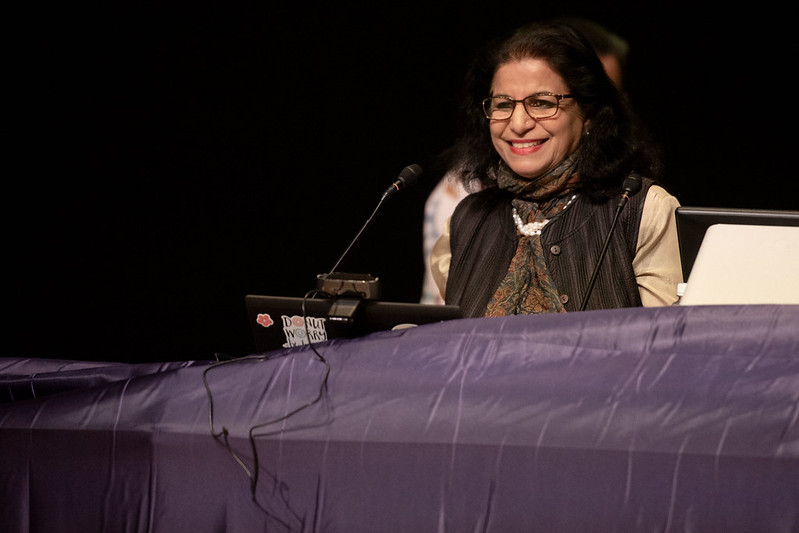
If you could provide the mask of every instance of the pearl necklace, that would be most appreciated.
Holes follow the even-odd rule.
[[[550,221],[550,219],[545,219],[541,221],[536,221],[524,224],[517,212],[515,208],[513,208],[512,213],[513,219],[520,234],[530,237],[536,235],[540,235],[542,230]],[[570,206],[575,199],[577,195],[573,195],[569,200],[564,208],[564,210]]]

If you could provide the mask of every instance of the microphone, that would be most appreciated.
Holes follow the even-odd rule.
[[[612,223],[605,240],[599,258],[591,276],[588,287],[582,301],[580,311],[585,310],[597,278],[599,270],[607,251],[611,237],[616,226],[620,213],[626,205],[630,197],[637,193],[642,188],[642,181],[640,176],[636,173],[632,173],[623,181],[623,191],[616,208],[615,214]]]
[[[389,195],[393,194],[404,188],[414,185],[418,180],[422,172],[421,166],[417,164],[413,164],[408,166],[407,166],[402,170],[394,183],[388,188],[384,194],[384,198]]]
[[[640,175],[633,173],[627,177],[626,177],[623,183],[623,193],[619,200],[617,207],[617,211],[621,211],[631,196],[635,195],[642,188],[642,181]]]
[[[395,181],[383,194],[375,209],[350,243],[344,252],[336,262],[328,274],[321,274],[317,277],[319,282],[323,284],[329,278],[331,279],[336,278],[340,281],[343,276],[333,276],[340,264],[347,255],[352,247],[369,225],[387,197],[399,191],[416,183],[423,172],[421,166],[417,164],[412,164],[404,168]],[[362,275],[348,274],[348,282],[354,278],[361,278],[357,281],[362,285],[364,281]],[[353,284],[344,284],[351,286]]]

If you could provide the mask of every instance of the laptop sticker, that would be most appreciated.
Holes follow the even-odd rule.
[[[324,341],[328,339],[327,333],[325,327],[326,318],[293,316],[281,315],[286,342],[283,347],[301,346],[309,343],[309,340],[314,343]]]

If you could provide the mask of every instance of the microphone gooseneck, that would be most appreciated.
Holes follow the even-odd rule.
[[[395,182],[384,192],[380,200],[372,213],[343,253],[329,272],[334,273],[352,247],[369,225],[387,197],[399,191],[416,183],[423,172],[421,166],[417,164],[413,164],[403,168]]]
[[[592,273],[586,292],[583,297],[582,302],[580,307],[580,311],[585,310],[596,281],[598,273],[608,249],[609,243],[621,212],[626,205],[630,197],[639,192],[642,186],[642,181],[640,176],[636,173],[632,173],[623,181],[623,191],[616,208],[612,223],[604,242],[599,258]]]

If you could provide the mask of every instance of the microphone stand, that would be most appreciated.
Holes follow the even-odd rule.
[[[339,258],[329,273],[317,275],[317,286],[320,291],[335,297],[328,313],[328,319],[334,322],[353,324],[356,311],[359,307],[362,299],[379,299],[381,292],[381,286],[378,278],[368,274],[338,273],[336,269],[349,252],[352,247],[370,224],[383,203],[390,193],[391,188],[385,192],[373,211],[344,252]]]
[[[361,228],[331,269],[329,273],[317,275],[317,290],[332,296],[334,300],[328,313],[328,320],[353,325],[355,314],[360,304],[363,299],[379,299],[381,292],[380,279],[369,274],[340,273],[335,271],[339,265],[348,254],[352,247],[370,224],[384,202],[388,197],[402,189],[415,183],[422,172],[422,168],[415,164],[404,168],[395,182],[386,189],[373,211]]]
[[[613,233],[621,212],[631,196],[640,190],[641,186],[641,178],[636,174],[632,174],[624,180],[624,191],[617,205],[613,220],[604,242],[599,258],[590,278],[588,287],[584,296],[579,310],[583,311],[586,307],[598,276],[598,273],[608,249]]]
[[[330,271],[330,273],[335,273],[339,265],[348,254],[352,247],[371,223],[373,219],[387,197],[395,190],[394,185],[384,192],[381,198],[371,214],[342,254],[336,262]]]

